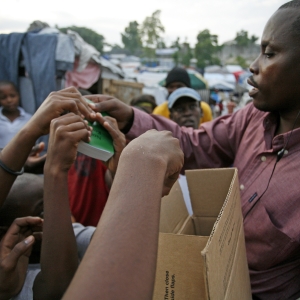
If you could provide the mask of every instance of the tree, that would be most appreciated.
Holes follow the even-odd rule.
[[[198,34],[197,38],[197,42],[195,46],[195,57],[197,60],[197,66],[200,68],[204,68],[209,65],[220,64],[219,58],[215,55],[221,50],[221,46],[218,45],[218,36],[216,35],[212,35],[208,29],[205,29]]]
[[[141,29],[141,35],[146,45],[145,48],[145,52],[147,56],[151,55],[150,57],[155,55],[155,51],[154,49],[158,47],[161,43],[162,41],[161,34],[165,32],[164,26],[162,24],[160,20],[160,16],[161,10],[156,10],[158,11],[153,12],[151,16],[150,17],[146,17],[142,24]]]
[[[237,32],[236,36],[234,40],[235,40],[238,46],[245,47],[252,44],[256,44],[255,43],[258,39],[259,38],[254,35],[253,35],[250,37],[248,37],[248,32],[244,30],[240,30],[242,31]]]
[[[121,33],[122,41],[124,45],[124,48],[128,50],[132,55],[138,55],[142,48],[142,43],[141,36],[139,28],[139,24],[135,21],[129,23],[128,27],[125,28],[125,32]]]
[[[180,43],[180,39],[178,36],[177,39],[171,44],[171,48],[177,48],[178,50],[172,56],[173,59],[176,65],[180,64],[186,66],[187,68],[190,64],[190,61],[193,57],[192,49],[191,48],[189,44],[190,43],[184,42],[185,43]]]
[[[180,37],[176,37],[178,38],[173,42],[171,44],[171,48],[176,48],[181,49]]]
[[[240,56],[237,56],[235,60],[237,62],[235,63],[239,65],[243,68],[248,68],[249,64],[247,63],[246,59]]]
[[[101,53],[103,52],[103,48],[105,43],[105,39],[103,35],[99,34],[91,29],[84,27],[70,26],[72,27],[58,28],[61,32],[66,33],[67,33],[68,28],[69,29],[76,32],[82,37],[84,41],[93,46]]]
[[[157,48],[162,49],[167,48],[166,44],[163,38],[160,38],[157,42]]]
[[[180,37],[176,37],[178,38],[171,44],[171,48],[175,48],[179,49],[172,55],[172,57],[174,61],[176,66],[181,62],[180,55],[181,46],[180,41]]]
[[[187,67],[190,66],[190,62],[193,57],[193,53],[189,43],[185,42],[182,44],[181,51],[181,63],[185,66]]]

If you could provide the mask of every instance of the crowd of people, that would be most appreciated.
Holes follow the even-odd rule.
[[[74,87],[52,92],[43,102],[34,115],[28,115],[20,106],[18,88],[8,81],[0,82],[0,163],[0,299],[152,299],[158,246],[160,203],[161,197],[168,194],[174,183],[189,169],[234,167],[238,169],[247,258],[253,299],[296,299],[300,297],[300,201],[297,180],[300,133],[300,60],[298,54],[300,34],[300,0],[293,0],[281,6],[269,19],[264,29],[261,41],[261,53],[250,66],[251,75],[247,81],[254,88],[249,92],[252,102],[237,111],[214,118],[211,109],[191,87],[187,71],[177,67],[170,71],[166,80],[166,88],[169,94],[166,102],[158,106],[150,95],[134,98],[130,106],[111,96],[82,94]],[[99,122],[112,136],[115,152],[110,160],[103,162],[76,153],[78,144],[82,140],[88,142],[92,134],[87,120]],[[46,155],[41,155],[44,145],[39,138],[49,133]],[[109,116],[102,116],[101,112],[107,112]]]

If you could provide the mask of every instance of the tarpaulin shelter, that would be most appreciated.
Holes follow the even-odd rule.
[[[62,89],[69,86],[74,86],[78,88],[88,89],[102,78],[113,79],[123,79],[125,76],[124,72],[119,68],[100,56],[100,53],[92,46],[86,43],[76,32],[69,30],[67,34],[60,33],[58,29],[47,27],[31,32],[4,34],[0,34],[0,80],[6,80],[11,81],[19,88],[21,97],[21,106],[28,112],[33,114],[44,100],[48,96],[50,92]],[[96,92],[101,92],[101,83],[99,83]]]
[[[96,92],[101,93],[101,82],[102,78],[115,79],[123,79],[125,75],[122,70],[105,59],[101,57],[99,52],[92,46],[86,43],[76,32],[70,31],[66,34],[62,33],[57,29],[46,26],[42,28],[36,28],[32,31],[23,33],[0,34],[0,80],[11,81],[19,88],[21,99],[20,105],[30,114],[34,114],[41,104],[52,91],[56,91],[72,85],[78,88],[88,89],[96,83]]]

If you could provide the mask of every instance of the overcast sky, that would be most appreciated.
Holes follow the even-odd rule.
[[[0,33],[23,32],[28,28],[29,24],[35,20],[46,22],[51,26],[57,25],[63,27],[75,25],[90,28],[103,35],[108,43],[122,45],[120,34],[128,25],[130,21],[136,21],[141,24],[145,18],[157,10],[161,10],[161,21],[165,28],[164,39],[168,45],[179,36],[182,42],[186,40],[194,47],[197,35],[201,30],[209,29],[211,33],[218,35],[220,44],[234,38],[237,32],[243,29],[248,31],[250,35],[257,35],[260,39],[265,23],[278,7],[288,1],[274,0],[179,0],[153,0],[145,1],[129,0],[103,1],[85,0],[81,1],[59,0],[44,1],[38,0],[1,0],[0,19]]]

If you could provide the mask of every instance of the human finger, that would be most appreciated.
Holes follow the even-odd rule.
[[[180,170],[178,170],[178,171],[170,175],[168,175],[166,176],[164,181],[162,193],[162,197],[168,195],[171,189],[174,184],[178,179],[179,178]]]
[[[53,95],[62,97],[61,100],[66,100],[71,99],[75,101],[77,106],[78,106],[79,110],[85,117],[89,118],[91,113],[92,114],[93,114],[93,110],[89,107],[84,98],[78,90],[74,87],[68,87],[68,88],[55,92],[53,92]]]
[[[34,164],[38,164],[44,162],[45,162],[47,155],[48,154],[45,154],[41,156],[35,155],[37,156],[31,156],[29,159],[30,163]]]
[[[72,125],[76,123],[77,124],[77,128],[81,124],[80,130],[81,128],[85,128],[90,131],[91,131],[91,127],[88,124],[88,122],[79,116],[74,114],[75,113],[68,113],[68,114],[61,116],[52,120],[50,125],[52,129],[56,129],[61,126],[63,126]],[[71,128],[70,126],[66,128]]]
[[[109,95],[99,94],[94,94],[92,95],[85,95],[84,97],[86,98],[94,103],[99,103],[104,101],[108,101],[109,100],[114,99],[114,97]],[[89,102],[89,106],[93,107],[93,106],[92,104],[91,106]]]
[[[7,256],[3,259],[1,263],[7,271],[15,268],[21,256],[25,255],[25,256],[29,257],[30,253],[31,253],[32,247],[35,241],[35,240],[34,236],[30,235],[22,241],[16,244]]]
[[[38,226],[42,226],[43,224],[43,219],[42,219],[38,217],[21,217],[23,218],[19,218],[15,219],[9,228],[7,232],[7,234],[12,235],[18,235],[20,231],[24,228]]]
[[[116,148],[122,150],[126,145],[126,141],[125,136],[118,128],[117,121],[113,118],[109,116],[103,116],[99,113],[96,113],[96,121],[97,121],[108,131],[112,138],[114,143],[114,147],[116,151]]]
[[[41,241],[43,237],[43,232],[33,232],[32,234],[34,237],[36,241]]]
[[[76,95],[71,93],[64,93],[54,92],[50,94],[49,99],[46,99],[45,106],[40,106],[41,110],[46,110],[50,118],[54,118],[66,113],[67,112],[72,112],[75,114],[86,117],[86,118],[90,119],[92,114],[94,119],[95,112],[88,106],[86,102],[80,95]]]
[[[116,119],[118,124],[119,129],[123,129],[126,125],[132,121],[133,115],[133,111],[132,107],[117,99],[113,97],[105,95],[88,95],[90,96],[85,96],[89,99],[95,103],[93,104],[88,103],[90,107],[92,107],[95,112],[106,112],[112,117]]]
[[[75,142],[79,142],[81,139],[87,142],[90,141],[91,132],[92,128],[88,126],[88,122],[80,117],[72,114],[68,114],[56,119],[52,120],[51,125],[51,131],[53,136],[54,134],[53,138],[61,137],[62,138],[68,138],[72,143]]]
[[[45,143],[43,142],[39,142],[41,143],[37,144],[34,146],[33,147],[31,151],[30,156],[35,156],[42,152],[43,151],[45,147]]]

